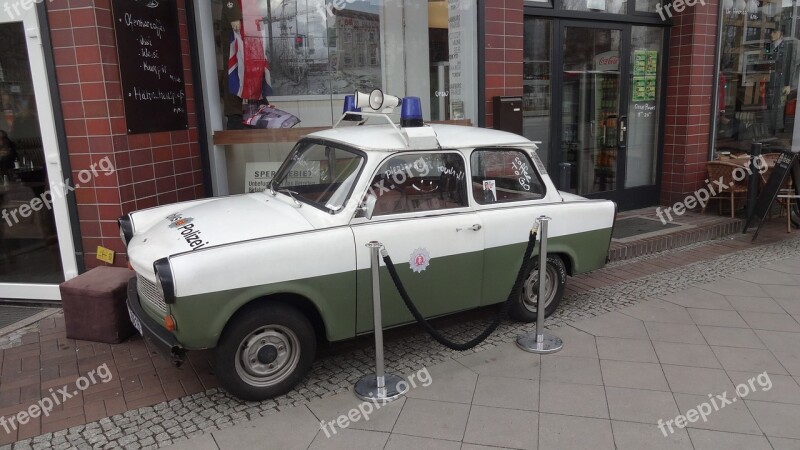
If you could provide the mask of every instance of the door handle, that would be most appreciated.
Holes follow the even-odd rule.
[[[482,229],[482,226],[479,224],[474,224],[474,225],[466,227],[459,227],[455,230],[458,232],[463,230],[467,230],[478,231]]]
[[[620,126],[620,136],[619,143],[624,144],[625,142],[625,133],[627,130],[626,124],[627,118],[623,117],[619,120]]]

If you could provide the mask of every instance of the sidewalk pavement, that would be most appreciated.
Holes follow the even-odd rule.
[[[349,391],[283,410],[251,421],[183,441],[168,448],[193,450],[261,448],[290,449],[382,448],[389,449],[477,449],[486,446],[517,449],[800,449],[800,255],[679,291],[551,330],[565,341],[560,353],[540,356],[522,351],[512,341],[480,352],[455,357],[427,368],[430,377],[427,388],[420,383],[403,398],[373,411],[367,420],[352,413],[362,403]],[[705,421],[697,418],[681,429],[673,424],[680,413],[692,418],[690,410],[704,411],[704,403],[710,408]],[[348,427],[330,424],[322,431],[319,421],[334,422],[350,414]],[[658,423],[672,420],[673,433],[659,429]]]

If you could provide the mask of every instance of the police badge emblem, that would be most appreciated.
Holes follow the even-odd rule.
[[[429,252],[423,248],[416,248],[412,253],[409,261],[412,271],[419,273],[427,269],[428,265],[429,267],[430,256]]]

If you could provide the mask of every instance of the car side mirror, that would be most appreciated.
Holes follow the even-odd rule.
[[[360,217],[364,217],[369,220],[371,220],[373,215],[374,209],[377,202],[377,196],[369,192],[365,197],[358,209]]]

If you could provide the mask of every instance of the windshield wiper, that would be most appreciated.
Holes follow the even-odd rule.
[[[296,192],[285,188],[281,189],[278,189],[277,192],[282,193],[290,197],[298,208],[302,207],[302,203],[297,200],[294,196],[293,194],[299,195],[300,194]]]
[[[273,187],[274,183],[274,180],[270,180],[270,181],[268,184],[267,189],[272,196],[275,197],[276,195],[276,193]]]

